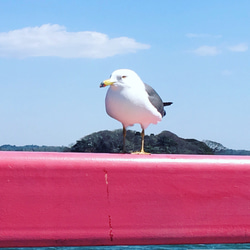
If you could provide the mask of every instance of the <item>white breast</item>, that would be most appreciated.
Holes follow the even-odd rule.
[[[135,124],[141,124],[142,129],[146,129],[150,123],[156,124],[158,122],[162,120],[161,114],[157,110],[150,102],[148,98],[147,92],[145,91],[144,86],[139,86],[135,89],[136,88],[129,88],[117,87],[113,86],[108,89],[105,102],[108,115],[121,122],[125,127],[134,125]]]

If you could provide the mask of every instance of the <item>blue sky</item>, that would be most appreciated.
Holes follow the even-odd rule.
[[[249,113],[250,79],[250,34],[249,30],[250,16],[250,0],[181,0],[177,1],[163,0],[128,0],[124,1],[104,0],[79,1],[73,0],[21,0],[1,0],[0,5],[0,111],[1,118],[0,133],[0,144],[24,145],[28,144],[47,145],[69,145],[86,135],[101,130],[112,130],[120,128],[122,124],[106,115],[104,103],[107,88],[99,88],[100,81],[108,78],[113,71],[120,68],[128,68],[136,71],[142,80],[155,88],[164,101],[173,101],[174,105],[166,108],[167,114],[159,124],[149,126],[145,134],[158,133],[164,130],[168,130],[183,138],[208,139],[222,143],[226,147],[238,149],[250,149],[250,117]],[[136,125],[130,129],[140,130],[140,126]]]

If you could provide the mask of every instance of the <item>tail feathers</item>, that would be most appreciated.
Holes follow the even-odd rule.
[[[169,106],[173,104],[173,102],[163,102],[164,107],[165,106]]]

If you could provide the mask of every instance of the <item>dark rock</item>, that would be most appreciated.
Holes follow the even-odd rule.
[[[157,135],[150,134],[145,136],[145,151],[155,154],[213,154],[213,151],[204,143],[194,139],[185,139],[181,138],[174,134],[168,131],[164,131]],[[71,147],[71,152],[84,152],[107,153],[118,153],[122,152],[123,143],[123,139],[122,130],[109,131],[107,130],[94,133],[84,137]],[[141,136],[139,132],[128,130],[126,137],[126,152],[132,152],[139,151],[141,147]]]

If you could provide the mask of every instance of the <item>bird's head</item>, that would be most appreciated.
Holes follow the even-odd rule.
[[[136,83],[141,82],[142,82],[140,78],[134,71],[127,69],[121,69],[117,70],[112,73],[110,78],[104,81],[100,84],[100,87],[113,86],[124,86],[128,87]]]

